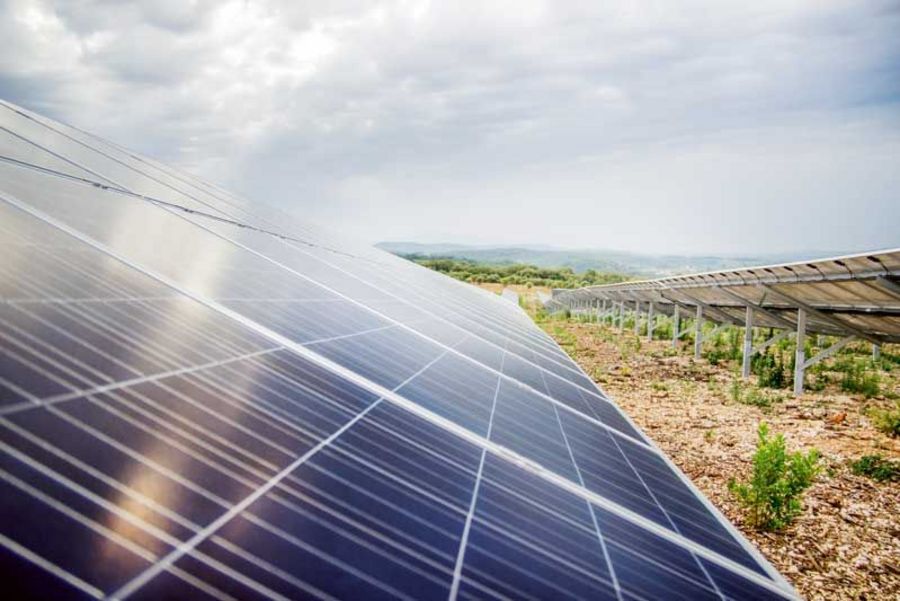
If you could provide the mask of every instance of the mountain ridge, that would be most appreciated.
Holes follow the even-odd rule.
[[[797,261],[848,254],[844,251],[809,251],[748,255],[683,255],[669,254],[657,255],[605,249],[564,249],[545,246],[516,245],[510,246],[472,245],[452,243],[427,243],[396,241],[386,241],[375,244],[378,248],[402,256],[414,256],[424,258],[451,258],[498,265],[518,263],[532,264],[538,267],[555,268],[567,267],[578,273],[592,269],[597,271],[619,273],[637,277],[655,277]]]

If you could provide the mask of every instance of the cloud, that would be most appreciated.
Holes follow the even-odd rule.
[[[900,150],[900,10],[895,2],[618,3],[572,2],[326,2],[144,2],[11,0],[0,12],[0,34],[12,50],[0,58],[0,95],[205,175],[256,199],[289,207],[301,215],[373,240],[389,238],[522,242],[688,252],[881,247],[899,241],[884,223],[900,223],[900,203],[896,203]],[[807,225],[781,228],[777,211]]]

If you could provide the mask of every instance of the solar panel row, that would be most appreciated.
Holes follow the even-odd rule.
[[[790,588],[554,342],[508,302],[370,248],[358,247],[72,128],[5,104],[0,109],[0,339],[0,418],[4,488],[2,518],[3,572],[21,596],[352,598],[780,598],[794,596]]]
[[[704,318],[720,323],[746,325],[746,308],[753,309],[752,326],[796,330],[798,323],[798,308],[807,312],[804,330],[825,335],[854,336],[875,344],[900,342],[900,248],[786,264],[747,268],[588,287],[567,291],[557,291],[550,303],[556,307],[566,307],[594,313],[608,301],[611,308],[624,301],[626,310],[635,309],[635,301],[641,305],[640,311],[645,315],[649,303],[654,303],[655,312],[672,315],[677,304],[685,311],[682,317],[693,315],[692,309],[700,305],[704,310]]]

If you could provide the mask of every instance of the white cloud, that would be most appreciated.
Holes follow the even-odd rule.
[[[301,3],[289,2],[145,2],[13,0],[0,9],[0,35],[11,50],[0,55],[0,95],[206,175],[259,200],[280,203],[318,221],[339,226],[371,239],[404,238],[548,243],[686,252],[879,247],[899,240],[884,223],[900,223],[899,186],[900,11],[893,2],[760,2],[750,3],[440,2],[414,1]],[[803,226],[790,228],[769,214],[780,211]],[[696,217],[708,214],[715,228]],[[858,209],[848,220],[846,206]]]

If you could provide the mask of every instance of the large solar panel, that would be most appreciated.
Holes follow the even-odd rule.
[[[794,591],[561,349],[512,303],[368,247],[360,247],[76,129],[4,102],[0,109],[0,441],[3,449],[2,569],[7,589],[18,598],[194,598],[507,599],[792,598]]]

